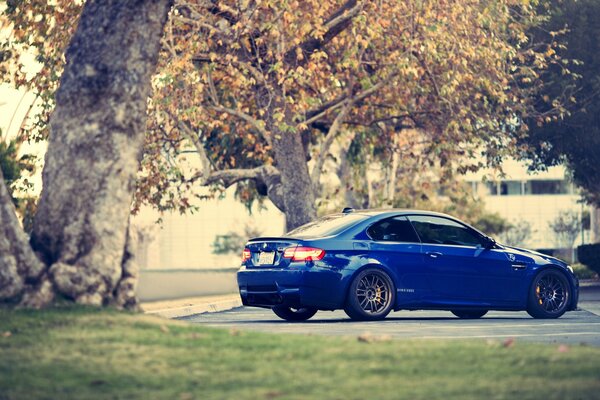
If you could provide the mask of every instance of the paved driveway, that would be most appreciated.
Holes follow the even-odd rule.
[[[319,312],[309,321],[301,323],[290,323],[279,319],[270,310],[245,307],[223,312],[197,315],[186,318],[190,322],[219,327],[254,330],[275,333],[289,333],[356,336],[368,332],[374,335],[383,335],[400,338],[445,339],[481,339],[504,340],[508,338],[546,343],[585,344],[600,346],[600,316],[586,310],[569,312],[559,319],[553,320],[535,320],[524,312],[490,312],[480,320],[460,320],[447,311],[402,311],[390,314],[385,320],[374,322],[352,322],[343,311],[327,312]],[[600,287],[583,289],[581,304],[597,311],[600,300]]]

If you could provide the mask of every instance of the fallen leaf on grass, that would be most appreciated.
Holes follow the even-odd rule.
[[[514,345],[515,339],[511,337],[512,338],[507,338],[503,343],[503,347],[508,348],[512,347]]]
[[[270,391],[265,394],[265,398],[270,399],[271,399],[282,396],[283,394],[283,392],[277,391]]]
[[[170,333],[170,332],[169,328],[165,325],[161,325],[160,328],[161,331],[165,333]]]
[[[375,342],[386,342],[391,341],[392,338],[391,335],[374,335],[369,332],[364,332],[366,333],[360,334],[356,339],[360,342],[370,343]]]
[[[193,333],[190,335],[190,339],[203,339],[207,337],[209,335],[198,333]]]
[[[231,336],[240,336],[241,333],[240,332],[238,329],[232,328],[229,332]]]
[[[9,331],[6,331],[2,333],[2,336],[5,337],[9,337],[13,334]]]
[[[559,345],[557,351],[560,353],[566,353],[570,351],[570,350],[569,346],[565,345]]]

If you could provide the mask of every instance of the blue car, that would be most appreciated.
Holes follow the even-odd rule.
[[[465,223],[445,214],[414,210],[355,210],[346,208],[342,213],[329,215],[291,231],[280,237],[264,237],[250,240],[243,249],[241,269],[236,274],[243,305],[271,308],[277,316],[289,321],[301,321],[309,319],[319,310],[343,309],[350,318],[357,320],[377,320],[385,318],[392,310],[446,310],[461,318],[480,318],[490,310],[516,311],[525,310],[534,318],[558,318],[566,312],[577,308],[579,283],[571,267],[561,260],[537,252],[503,245]]]

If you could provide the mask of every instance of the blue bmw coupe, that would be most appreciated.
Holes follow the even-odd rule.
[[[361,210],[345,209],[342,213],[330,215],[291,231],[280,237],[264,237],[250,240],[243,250],[242,265],[236,276],[243,305],[271,308],[277,316],[289,321],[309,320],[318,310],[344,309],[350,318],[358,320],[376,320],[385,318],[391,310],[448,310],[460,318],[480,318],[490,310],[516,311],[525,310],[534,318],[558,318],[566,312],[577,308],[579,283],[570,266],[558,259],[533,251],[502,245],[471,226],[445,214],[414,210]]]

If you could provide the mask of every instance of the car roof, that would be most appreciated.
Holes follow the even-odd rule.
[[[365,215],[370,217],[375,216],[388,216],[407,215],[414,214],[436,216],[444,217],[456,220],[456,218],[450,215],[438,212],[430,211],[426,210],[412,209],[407,209],[395,208],[393,209],[363,209],[355,210],[348,213],[351,213]]]

